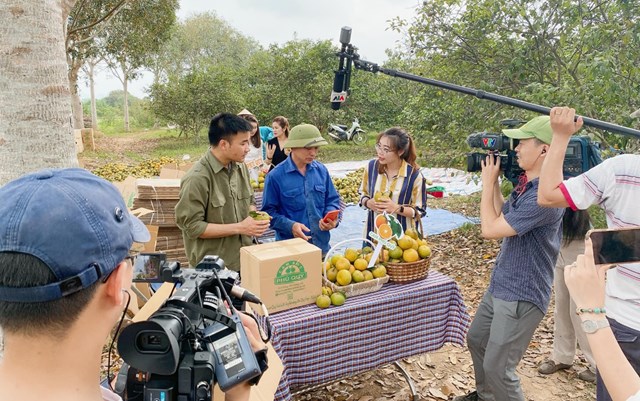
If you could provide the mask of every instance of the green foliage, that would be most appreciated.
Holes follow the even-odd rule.
[[[100,33],[99,38],[103,54],[109,62],[118,66],[125,65],[132,71],[144,65],[149,55],[157,51],[170,36],[172,26],[176,20],[176,11],[179,5],[177,0],[136,0],[125,4],[121,10],[113,17]],[[134,78],[131,74],[128,78]]]
[[[588,208],[590,219],[594,229],[600,229],[607,228],[606,216],[604,211],[600,206],[594,205]]]
[[[573,1],[538,3],[519,0],[437,0],[423,3],[413,22],[394,20],[391,27],[407,33],[408,51],[406,58],[413,66],[410,72],[451,83],[495,93],[547,106],[566,104],[576,108],[580,114],[631,126],[629,113],[637,108],[640,98],[637,88],[640,76],[636,61],[640,55],[639,3],[635,2],[610,2],[605,5],[599,1]],[[476,100],[470,97],[431,87],[423,87],[411,94],[403,111],[407,124],[433,153],[431,160],[437,163],[450,160],[458,161],[465,148],[464,138],[473,131],[500,129],[498,121],[505,118],[530,119],[534,114],[492,102]],[[607,142],[621,147],[629,146],[629,138],[598,133]]]
[[[178,125],[181,135],[197,134],[207,125],[214,114],[221,111],[240,110],[243,105],[242,91],[240,87],[241,78],[236,69],[224,66],[208,67],[202,71],[195,71],[179,77],[173,75],[166,84],[156,84],[152,86],[150,91],[151,103],[151,109],[157,117]]]
[[[224,20],[212,12],[192,15],[183,22],[176,25],[172,28],[171,36],[158,51],[152,54],[147,61],[147,65],[154,74],[156,83],[166,83],[173,76],[180,76],[208,68],[213,65],[240,66],[245,65],[253,54],[261,48],[256,41],[243,35],[232,27]]]
[[[328,41],[293,40],[282,45],[272,45],[268,50],[255,55],[251,60],[245,71],[246,106],[254,112],[261,121],[270,122],[274,116],[283,115],[288,118],[292,126],[302,123],[311,123],[323,130],[333,114],[329,106],[329,88],[333,78],[333,69],[336,63],[335,50]]]
[[[106,134],[114,134],[122,131],[123,123],[123,113],[124,91],[112,91],[106,98],[96,100],[96,107],[98,119],[98,129]],[[130,122],[132,129],[139,130],[153,127],[155,123],[155,118],[149,109],[149,99],[139,99],[130,95],[128,96],[129,104]],[[90,100],[83,101],[84,115],[90,115]]]

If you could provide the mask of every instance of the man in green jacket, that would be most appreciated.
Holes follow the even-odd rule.
[[[251,127],[250,123],[242,118],[230,113],[220,113],[212,118],[208,134],[210,146],[208,151],[181,180],[180,199],[175,208],[176,221],[183,234],[185,249],[191,267],[195,267],[205,255],[218,255],[230,270],[240,271],[239,251],[242,246],[251,245],[253,237],[260,237],[269,227],[269,220],[254,220],[248,213],[255,209],[255,201],[247,167],[244,163],[244,159],[249,150],[249,143]]]

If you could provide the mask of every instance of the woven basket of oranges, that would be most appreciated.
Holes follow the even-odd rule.
[[[387,224],[376,221],[376,225],[378,229],[377,234],[384,239],[389,239],[389,234],[384,231],[385,227],[389,227],[393,230],[393,234],[389,240],[394,244],[389,246],[389,259],[386,264],[387,273],[393,282],[407,282],[422,279],[428,276],[429,269],[431,258],[431,250],[423,233],[422,223],[419,217],[415,219],[415,228],[409,228],[403,232],[393,217],[379,215],[378,219],[382,220],[381,217],[387,219]]]
[[[389,277],[386,273],[386,268],[380,264],[371,269],[368,268],[369,262],[373,252],[373,248],[374,244],[369,240],[362,238],[355,238],[342,241],[333,246],[329,251],[325,257],[323,265],[323,285],[331,288],[333,292],[342,292],[349,297],[368,293],[376,291],[380,289],[382,285],[389,281]],[[369,246],[362,247],[366,242]]]

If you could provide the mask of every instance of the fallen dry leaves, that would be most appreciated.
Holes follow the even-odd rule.
[[[479,227],[475,225],[428,238],[434,252],[431,268],[448,275],[458,282],[470,315],[473,315],[488,285],[492,267],[499,250],[500,242],[481,239]],[[537,373],[537,365],[550,355],[553,344],[553,300],[549,311],[542,320],[526,353],[517,369],[526,399],[532,401],[595,400],[595,386],[577,379],[577,373],[586,367],[584,359],[577,360],[572,369],[547,376]],[[466,394],[476,388],[471,358],[467,348],[449,344],[435,352],[404,359],[401,363],[411,376],[421,400],[432,401],[451,400],[454,396]],[[392,364],[381,368],[335,382],[308,392],[295,395],[294,401],[365,401],[410,400],[411,396],[408,383]],[[479,196],[430,200],[430,207],[442,208],[469,216],[478,216]]]

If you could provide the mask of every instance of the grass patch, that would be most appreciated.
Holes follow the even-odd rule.
[[[318,162],[327,163],[345,161],[353,161],[368,160],[376,157],[375,144],[375,139],[373,136],[369,136],[367,142],[362,145],[358,145],[352,142],[335,142],[331,139],[325,137],[329,143],[329,145],[323,146],[320,149],[318,156]]]
[[[209,146],[206,140],[195,140],[192,138],[185,139],[174,137],[165,137],[159,139],[156,146],[151,152],[151,157],[161,157],[163,156],[175,158],[181,160],[184,155],[189,155],[193,159],[197,159],[205,153]]]
[[[85,159],[89,159],[98,161],[103,162],[117,162],[122,160],[122,156],[120,153],[113,151],[99,150],[93,151],[89,150],[85,150],[85,151],[79,154],[79,156]]]
[[[162,128],[157,129],[146,129],[138,131],[122,132],[124,131],[112,132],[102,132],[103,135],[108,138],[134,138],[137,140],[149,140],[167,138],[173,138],[177,140],[181,140],[184,138],[178,137],[179,131],[174,129]]]

